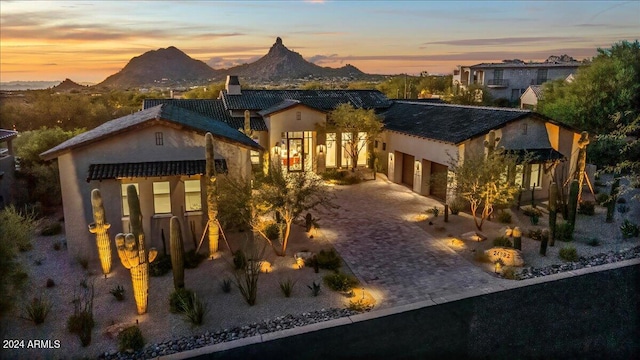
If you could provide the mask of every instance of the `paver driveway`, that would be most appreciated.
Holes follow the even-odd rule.
[[[329,218],[325,215],[321,220],[321,232],[333,245],[357,277],[378,294],[380,298],[377,308],[403,305],[477,289],[488,292],[496,290],[505,280],[497,278],[481,270],[457,254],[445,244],[446,239],[437,239],[420,228],[415,222],[416,216],[435,205],[443,206],[434,200],[413,193],[406,187],[389,182],[385,177],[381,176],[376,180],[350,186],[338,186],[334,188],[340,208]]]

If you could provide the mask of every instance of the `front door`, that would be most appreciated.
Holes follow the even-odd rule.
[[[414,165],[415,157],[407,154],[403,154],[402,167],[402,183],[412,188],[414,183]]]

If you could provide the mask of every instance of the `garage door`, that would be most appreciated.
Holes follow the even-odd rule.
[[[431,177],[430,195],[437,198],[444,200],[446,199],[446,178],[448,170],[448,166],[438,163],[432,162],[431,167]]]
[[[414,171],[413,166],[415,157],[407,154],[403,154],[402,167],[402,183],[411,187],[413,187],[414,179]]]

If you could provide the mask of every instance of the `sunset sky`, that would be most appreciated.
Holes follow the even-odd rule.
[[[62,80],[67,77],[77,82],[99,82],[124,67],[131,58],[147,51],[174,46],[196,59],[204,61],[215,68],[223,68],[255,60],[266,53],[279,35],[284,45],[319,65],[337,67],[349,63],[368,73],[389,74],[405,73],[416,74],[424,70],[430,73],[451,73],[456,64],[468,65],[505,59],[544,60],[550,55],[567,54],[581,60],[594,56],[598,47],[606,48],[619,40],[634,40],[640,38],[640,1],[495,1],[259,1],[191,1],[18,1],[0,0],[0,81],[31,80]]]

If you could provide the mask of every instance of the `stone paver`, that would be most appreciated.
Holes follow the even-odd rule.
[[[389,182],[383,175],[378,180],[350,186],[336,186],[334,190],[340,207],[332,216],[324,215],[321,220],[321,233],[333,245],[356,276],[379,297],[377,309],[408,304],[475,290],[495,291],[507,282],[483,271],[458,255],[444,243],[445,239],[437,239],[420,228],[415,222],[416,216],[435,205],[442,206],[439,202],[413,193],[406,187]]]

